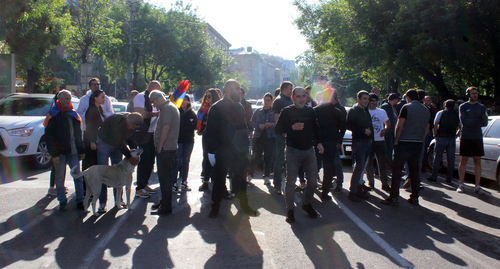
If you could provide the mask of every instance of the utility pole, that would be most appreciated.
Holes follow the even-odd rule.
[[[133,16],[132,10],[132,6],[134,2],[133,0],[129,0],[128,3],[130,8],[129,27],[129,59],[127,73],[127,84],[128,89],[125,94],[128,101],[129,98],[131,96],[129,95],[132,89],[132,76],[131,72],[132,56],[132,14]]]

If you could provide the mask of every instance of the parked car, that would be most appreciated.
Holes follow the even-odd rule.
[[[20,158],[32,160],[35,168],[48,168],[51,164],[51,157],[48,152],[45,137],[44,138],[45,129],[43,125],[44,120],[53,103],[54,94],[14,94],[0,100],[0,156],[3,161],[8,161],[13,158]],[[75,110],[78,106],[78,98],[72,98],[72,103]]]
[[[482,177],[492,180],[497,181],[497,185],[500,181],[500,116],[489,116],[488,119],[489,122],[487,126],[482,128],[483,130],[483,137],[484,151],[485,155],[481,157]],[[431,168],[435,157],[435,140],[432,140],[428,148],[428,162]],[[454,167],[457,171],[461,160],[461,156],[459,155],[460,149],[460,138],[456,138],[456,145],[455,162]],[[472,158],[469,158],[466,168],[466,173],[474,174],[474,166]],[[442,164],[445,168],[449,165],[446,160],[446,151],[443,155]]]
[[[127,102],[111,102],[111,104],[113,108],[114,113],[127,112],[127,107],[129,103]]]

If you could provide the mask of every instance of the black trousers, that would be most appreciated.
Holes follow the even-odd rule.
[[[223,194],[226,190],[225,181],[226,183],[226,177],[229,167],[233,173],[232,181],[233,191],[239,200],[246,200],[246,185],[247,187],[245,176],[246,169],[248,165],[248,158],[246,154],[239,154],[234,152],[229,148],[220,148],[215,155],[216,162],[214,167],[215,171],[215,174],[213,178],[212,201],[213,201],[212,208],[214,210],[219,210]]]
[[[140,190],[145,188],[148,184],[149,179],[153,170],[155,162],[155,154],[154,137],[154,133],[148,133],[147,138],[145,143],[139,145],[139,147],[143,149],[143,152],[140,157],[140,161],[137,168],[137,185],[136,190]]]
[[[174,157],[177,151],[178,150],[162,150],[160,153],[156,152],[158,172],[158,176],[162,197],[160,201],[160,206],[162,210],[172,210],[172,197],[173,175],[173,165]]]
[[[270,177],[269,176],[273,168],[272,163],[272,159],[274,154],[276,139],[274,138],[268,138],[266,133],[257,138],[253,138],[253,144],[252,151],[253,151],[251,163],[249,169],[249,174],[253,175],[256,168],[261,159],[263,152],[264,154],[264,176]]]
[[[204,134],[202,137],[202,140],[203,156],[202,167],[202,173],[203,181],[205,182],[209,182],[210,180],[210,178],[213,172],[213,168],[210,163],[208,156],[209,148],[208,142]]]

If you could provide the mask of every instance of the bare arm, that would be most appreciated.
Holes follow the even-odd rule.
[[[405,118],[399,118],[397,122],[397,123],[395,131],[395,137],[394,144],[397,145],[400,138],[401,134],[402,133],[404,124],[406,120]]]
[[[152,118],[153,117],[157,117],[159,112],[146,112],[144,108],[136,107],[134,108],[134,112],[137,112],[141,114],[144,119]]]

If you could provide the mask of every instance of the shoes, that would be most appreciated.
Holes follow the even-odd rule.
[[[317,212],[313,208],[311,204],[310,203],[308,204],[304,204],[302,205],[302,209],[307,212],[307,213],[310,218],[317,218],[318,216]]]
[[[456,191],[458,193],[463,193],[464,192],[464,188],[463,185],[459,185],[459,186]]]
[[[381,204],[387,205],[398,206],[399,204],[399,202],[397,198],[393,198],[390,197],[386,198],[387,199],[381,201]]]
[[[103,205],[101,205],[98,209],[97,213],[102,214],[106,213],[107,211],[106,207]]]
[[[431,182],[437,182],[437,179],[431,178],[433,177],[428,177],[427,180]]]
[[[281,189],[277,190],[276,191],[277,196],[278,195],[282,195],[282,193]]]
[[[77,202],[77,209],[82,210],[84,210],[84,203],[83,202],[79,202],[78,204]]]
[[[374,188],[370,187],[367,186],[363,184],[361,186],[360,184],[360,189],[365,192],[368,192],[372,190]]]
[[[452,183],[452,179],[446,179],[446,182],[450,184]]]
[[[172,213],[172,209],[164,209],[160,206],[157,211],[153,211],[152,210],[151,215],[159,215],[168,214]]]
[[[191,191],[191,188],[186,184],[188,183],[184,182],[181,184],[181,191]]]
[[[369,197],[368,192],[364,191],[361,188],[360,191],[358,191],[357,195],[356,193],[357,197],[358,197],[365,200],[369,199]]]
[[[135,197],[136,195],[136,197],[145,198],[149,198],[151,195],[144,189],[143,189],[136,191]]]
[[[209,190],[209,186],[208,182],[203,182],[203,184],[199,187],[199,191],[205,191]]]
[[[270,185],[271,184],[270,180],[268,176],[264,176],[263,180],[264,178],[264,184],[266,185]]]
[[[338,193],[342,192],[342,186],[341,185],[337,185],[335,189],[334,190],[333,189],[334,193]]]
[[[407,201],[408,203],[418,206],[419,204],[418,198],[414,199],[412,198],[408,198]]]
[[[158,204],[154,204],[151,206],[151,210],[158,210],[156,209],[160,208],[160,203],[156,203]]]
[[[382,186],[382,190],[387,191],[385,192],[390,192],[391,190],[390,186],[387,184]]]
[[[474,189],[475,192],[480,195],[485,195],[485,191],[479,186],[476,186]]]
[[[67,203],[65,202],[61,202],[60,204],[59,211],[64,212],[66,212],[68,207],[67,208]]]
[[[247,177],[247,183],[250,183],[252,179],[252,175],[248,174]]]
[[[351,201],[355,202],[359,202],[362,200],[355,194],[350,192],[348,196],[348,199]]]
[[[403,186],[403,188],[409,188],[411,185],[411,179],[408,177],[405,182]]]
[[[144,189],[144,190],[150,194],[153,194],[157,192],[157,191],[146,185]]]
[[[327,195],[321,195],[321,198],[322,202],[327,202],[332,200],[332,197],[330,195],[326,194]]]
[[[50,187],[48,190],[47,194],[51,196],[55,196],[57,195],[57,191],[55,187]]]
[[[294,211],[295,210],[290,209],[287,211],[287,215],[285,221],[289,223],[293,223],[295,222]]]
[[[216,218],[219,212],[219,210],[216,210],[212,209],[209,213],[208,217],[211,218]]]

